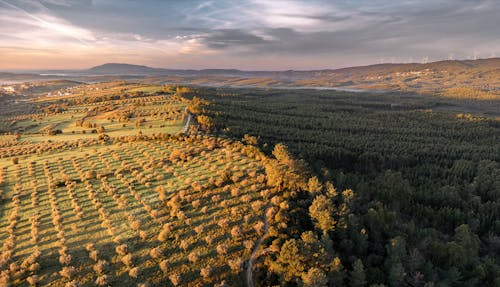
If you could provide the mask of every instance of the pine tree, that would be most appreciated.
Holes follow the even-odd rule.
[[[316,194],[321,192],[323,188],[323,186],[320,182],[316,176],[309,178],[308,183],[308,191],[312,194]]]
[[[359,259],[358,259],[354,262],[353,269],[350,273],[350,285],[353,287],[362,287],[366,286],[366,276],[363,264],[361,260]]]
[[[405,270],[401,262],[398,262],[392,266],[391,267],[389,271],[389,286],[393,287],[397,287],[405,285],[404,284]]]
[[[327,278],[325,274],[321,269],[313,267],[308,270],[308,272],[303,274],[302,277],[302,281],[305,287],[326,287],[328,283],[328,282]]]
[[[312,219],[313,218],[317,227],[325,233],[334,229],[336,224],[336,222],[333,216],[334,209],[333,208],[333,204],[329,198],[323,195],[317,195],[313,202],[309,208],[309,212]]]

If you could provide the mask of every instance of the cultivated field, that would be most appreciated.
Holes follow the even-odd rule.
[[[225,139],[193,134],[183,135],[188,101],[174,93],[161,93],[147,94],[139,87],[132,87],[134,94],[127,97],[115,97],[115,92],[89,93],[89,87],[79,87],[88,91],[86,97],[43,97],[31,99],[30,104],[39,106],[45,112],[3,117],[1,129],[5,132],[0,141],[0,246],[0,285],[23,286],[148,286],[194,286],[219,284],[244,285],[244,261],[248,260],[256,243],[265,231],[264,214],[266,207],[264,201],[270,194],[266,188],[262,154],[248,151],[245,144]],[[126,94],[129,87],[120,86],[120,95]]]

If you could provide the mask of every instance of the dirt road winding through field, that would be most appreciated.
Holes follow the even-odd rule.
[[[191,115],[187,110],[187,106],[185,109],[185,113],[186,113],[188,117],[185,125],[183,129],[182,133],[186,133],[189,127],[189,126],[191,119]]]
[[[265,213],[264,214],[264,223],[265,229],[264,233],[258,240],[256,244],[248,261],[247,269],[246,272],[246,276],[247,286],[250,287],[254,287],[253,276],[253,264],[257,256],[258,251],[259,251],[262,244],[263,240],[267,235],[269,230],[269,226],[267,217]]]

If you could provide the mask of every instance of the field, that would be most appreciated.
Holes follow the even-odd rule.
[[[18,106],[24,105],[26,110],[13,115],[3,117],[0,126],[0,130],[7,134],[17,134],[16,142],[10,150],[35,150],[43,146],[48,146],[57,142],[72,142],[98,139],[99,135],[104,133],[111,137],[140,135],[149,135],[159,133],[178,133],[184,130],[187,117],[185,110],[187,106],[186,102],[169,94],[152,95],[144,92],[144,88],[132,86],[130,92],[127,90],[128,86],[120,83],[75,87],[68,96],[55,97],[51,96],[43,96],[32,98],[16,104]],[[9,136],[2,138],[3,142],[8,142]],[[22,155],[22,151],[14,152]]]
[[[89,286],[102,285],[136,286],[140,284],[192,286],[209,285],[224,282],[232,286],[244,284],[243,262],[249,259],[255,244],[264,231],[263,214],[265,210],[264,197],[268,197],[262,160],[259,156],[245,152],[245,145],[230,140],[200,135],[183,136],[188,101],[175,94],[147,95],[142,88],[134,87],[132,92],[140,93],[125,99],[115,99],[111,91],[85,97],[33,98],[31,105],[41,105],[46,113],[28,113],[2,119],[2,129],[10,132],[2,136],[0,186],[1,193],[0,226],[0,241],[2,253],[0,260],[1,283],[13,286]]]
[[[183,138],[164,141],[141,141],[92,146],[80,151],[24,159],[17,165],[2,163],[3,193],[2,224],[3,260],[12,263],[3,267],[10,271],[12,285],[26,285],[26,278],[37,279],[40,285],[62,286],[71,281],[90,286],[100,279],[112,285],[131,286],[148,281],[152,284],[168,282],[192,286],[204,281],[199,271],[205,270],[210,282],[217,280],[236,283],[240,280],[239,275],[242,261],[249,256],[249,252],[258,236],[259,209],[252,211],[252,204],[262,205],[260,192],[264,187],[261,180],[262,168],[259,162],[244,155],[228,141],[219,141],[209,138],[197,139]],[[227,263],[240,262],[231,268]]]

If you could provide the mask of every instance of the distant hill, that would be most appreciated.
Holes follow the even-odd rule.
[[[154,68],[146,66],[121,63],[107,63],[83,71],[84,74],[91,75],[166,75],[189,76],[229,76],[252,77],[272,76],[270,75],[278,76],[287,73],[279,71],[277,72],[259,71],[243,71],[235,69],[204,69],[200,70],[186,69],[176,69]]]
[[[492,59],[469,60],[453,60],[441,61],[423,64],[385,64],[348,68],[319,72],[315,76],[299,82],[307,86],[348,86],[367,89],[378,89],[423,92],[432,91],[444,91],[456,87],[466,87],[488,92],[496,93],[500,93],[500,58],[490,58]]]
[[[234,69],[208,69],[200,70],[155,68],[141,65],[135,65],[123,63],[108,63],[85,70],[61,71],[40,71],[30,74],[0,73],[0,81],[23,81],[34,80],[67,79],[87,82],[104,81],[108,79],[138,80],[157,83],[170,83],[215,86],[256,87],[311,87],[353,89],[384,90],[417,92],[426,93],[444,93],[448,96],[464,89],[454,89],[466,87],[473,90],[467,94],[489,94],[500,95],[500,58],[473,60],[450,60],[421,64],[417,63],[399,64],[382,64],[335,69],[331,69],[304,71],[245,71]]]
[[[243,71],[235,69],[214,69],[192,70],[154,68],[146,66],[116,63],[109,63],[94,67],[84,71],[85,74],[104,75],[154,75],[198,77],[209,76],[220,76],[250,78],[259,77],[271,78],[275,80],[294,81],[303,81],[303,83],[312,83],[316,82],[324,84],[328,86],[335,86],[349,84],[355,84],[371,82],[375,83],[391,81],[395,80],[394,77],[410,81],[423,75],[439,75],[439,78],[446,78],[450,75],[475,76],[479,75],[483,77],[495,76],[499,74],[500,66],[500,58],[490,58],[492,59],[468,60],[453,60],[441,61],[423,64],[414,63],[404,64],[382,64],[335,69],[316,70],[306,71]]]
[[[136,65],[120,63],[107,63],[102,65],[91,68],[85,71],[85,73],[94,74],[121,74],[125,75],[132,74],[155,74],[162,70],[141,65]]]

